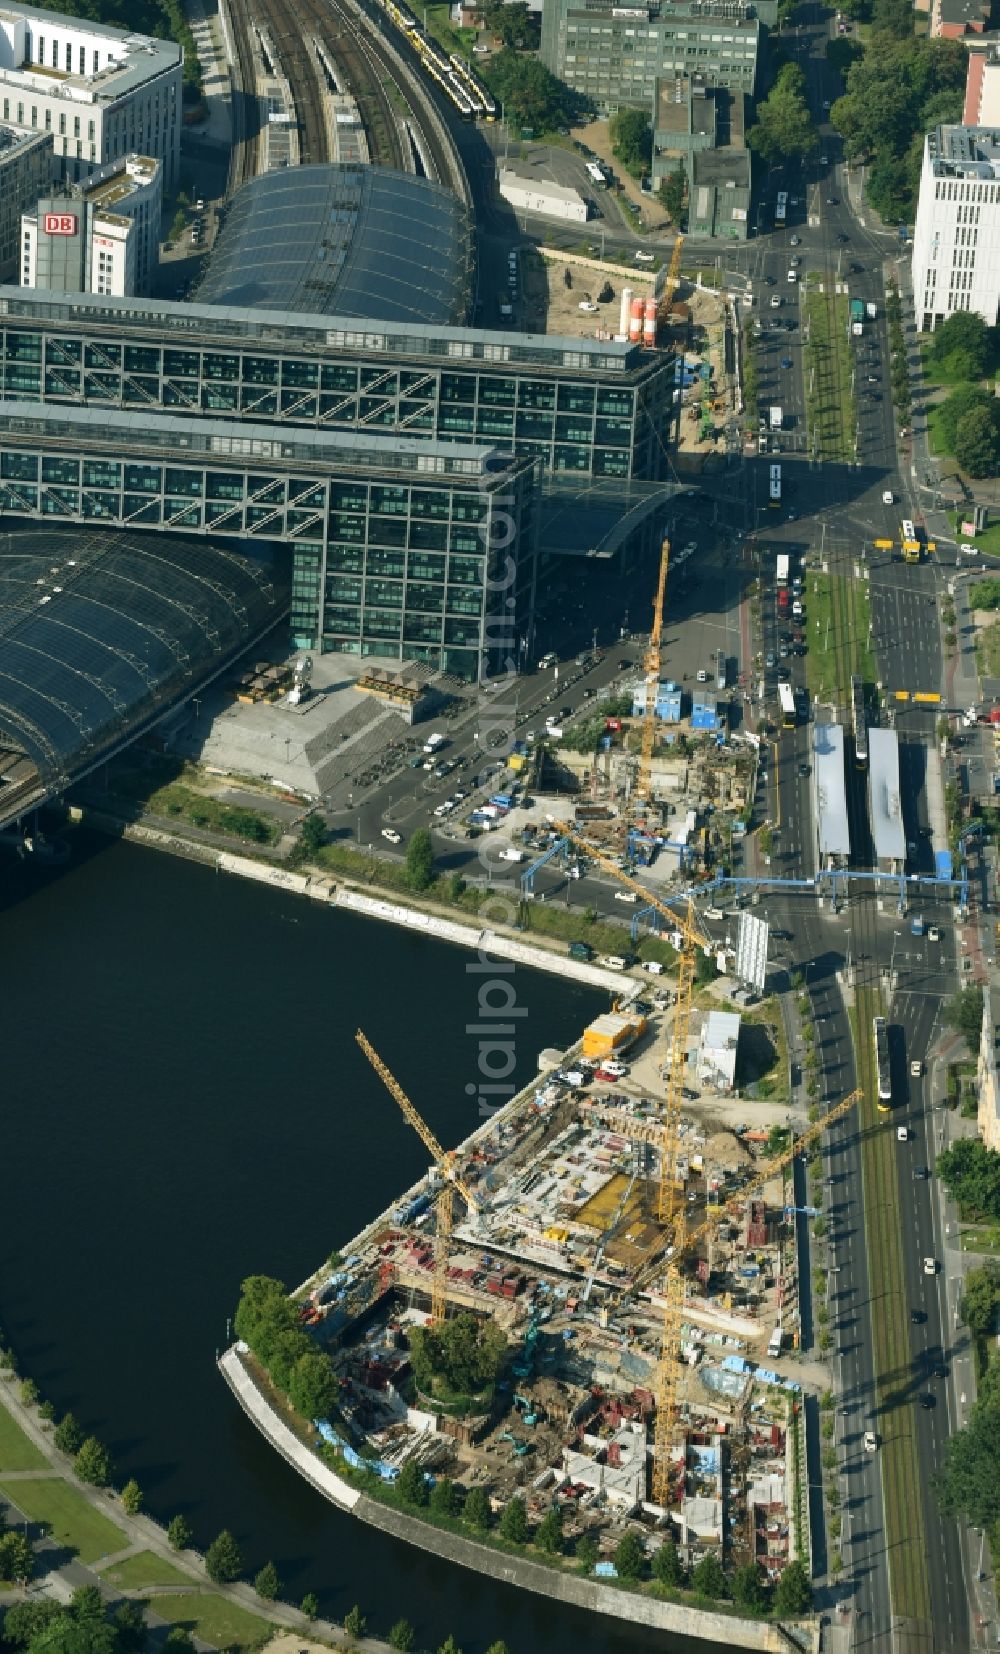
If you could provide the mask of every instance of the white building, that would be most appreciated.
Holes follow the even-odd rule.
[[[27,6],[0,4],[0,121],[26,132],[51,133],[56,156],[65,158],[67,176],[79,178],[92,168],[136,152],[162,160],[166,189],[176,187],[179,158],[182,82],[182,51],[177,44]]]
[[[956,311],[976,311],[992,327],[997,321],[1000,292],[1000,127],[940,126],[926,134],[912,257],[912,276],[916,321],[921,331],[929,331]]]
[[[736,1013],[713,1010],[707,1014],[701,1033],[697,1058],[699,1079],[719,1091],[728,1092],[734,1089],[741,1016]]]
[[[0,281],[17,283],[18,273],[22,213],[51,189],[55,173],[51,135],[41,134],[29,135],[0,125]]]
[[[21,286],[58,291],[128,297],[148,293],[157,264],[163,169],[158,159],[129,155],[122,163],[112,163],[58,196],[43,198],[21,218]]]
[[[515,210],[568,221],[585,223],[589,215],[588,203],[575,189],[552,182],[547,179],[520,173],[508,165],[499,171],[499,193]]]

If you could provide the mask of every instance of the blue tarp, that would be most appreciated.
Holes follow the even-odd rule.
[[[617,1570],[613,1562],[609,1561],[598,1561],[594,1567],[594,1572],[597,1577],[606,1578],[618,1578]]]
[[[395,1481],[399,1474],[398,1468],[387,1464],[382,1461],[365,1459],[338,1434],[326,1420],[314,1420],[314,1426],[323,1439],[338,1450],[346,1462],[353,1467],[371,1471],[386,1481]]]
[[[937,878],[951,878],[953,874],[953,864],[951,852],[947,850],[937,850],[935,854],[935,867]]]

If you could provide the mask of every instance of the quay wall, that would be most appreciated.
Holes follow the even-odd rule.
[[[797,1646],[803,1654],[819,1654],[819,1626],[811,1620],[785,1627],[775,1623],[743,1619],[661,1600],[568,1574],[521,1556],[508,1554],[473,1539],[426,1523],[417,1515],[391,1508],[348,1485],[294,1436],[254,1382],[241,1359],[239,1345],[231,1346],[219,1359],[219,1369],[249,1418],[280,1454],[332,1503],[380,1530],[452,1562],[526,1590],[621,1620],[761,1654],[787,1654]]]

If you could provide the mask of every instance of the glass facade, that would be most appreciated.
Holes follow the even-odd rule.
[[[325,434],[280,440],[272,429],[227,425],[219,433],[194,420],[165,420],[145,431],[129,416],[36,408],[0,413],[0,513],[36,519],[266,540],[294,547],[291,623],[297,646],[419,660],[474,681],[484,660],[495,667],[525,646],[535,590],[534,515],[538,465],[530,460],[500,459],[488,450]]]
[[[248,326],[229,338],[222,323],[243,313],[169,305],[118,312],[77,303],[58,307],[37,294],[29,301],[0,296],[0,395],[3,399],[224,418],[332,431],[354,430],[496,445],[539,459],[546,470],[612,478],[656,480],[666,475],[673,375],[673,359],[632,346],[561,339],[529,340],[462,329],[414,329],[405,333],[373,333],[360,326],[264,325],[260,313],[246,312]]]
[[[572,87],[589,95],[605,113],[623,107],[650,107],[658,78],[700,73],[710,83],[751,95],[754,88],[762,22],[776,22],[777,7],[772,1],[716,0],[667,8],[614,8],[605,2],[587,5],[586,0],[545,0],[542,31],[542,59],[550,69]]]

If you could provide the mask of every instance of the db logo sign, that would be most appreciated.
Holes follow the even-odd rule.
[[[44,217],[43,225],[45,233],[52,235],[61,235],[72,236],[76,234],[77,228],[77,216],[70,214],[64,214],[46,213]]]

